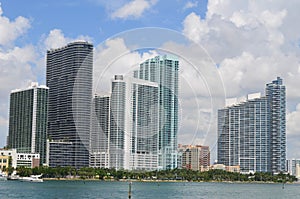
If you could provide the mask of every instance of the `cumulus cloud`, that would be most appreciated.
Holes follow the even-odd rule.
[[[288,157],[297,152],[293,149],[300,145],[290,139],[289,136],[295,136],[299,141],[300,137],[296,132],[298,128],[296,121],[299,110],[295,107],[299,102],[299,95],[300,91],[298,86],[300,82],[299,70],[300,56],[299,42],[300,36],[296,34],[300,28],[294,24],[298,21],[297,7],[300,6],[300,2],[295,0],[290,1],[283,3],[280,1],[254,1],[248,0],[242,1],[224,0],[209,0],[205,19],[201,19],[201,17],[195,13],[190,13],[183,21],[183,34],[192,41],[202,45],[209,53],[217,64],[219,71],[224,82],[227,97],[236,97],[258,91],[264,93],[265,84],[276,78],[276,76],[281,76],[287,89],[287,105],[289,110],[291,110],[287,117],[288,149]]]
[[[198,6],[198,2],[197,1],[193,2],[192,1],[188,1],[183,8],[185,10],[196,7]]]
[[[24,17],[20,16],[13,20],[12,21],[8,18],[4,16],[3,15],[3,11],[0,3],[0,45],[4,46],[9,45],[14,41],[20,36],[26,32],[30,27],[30,20]]]
[[[62,31],[63,30],[58,29],[54,29],[50,31],[48,35],[44,38],[43,42],[45,46],[46,49],[52,49],[59,48],[63,46],[64,46],[70,42],[77,40],[82,40],[90,42],[93,40],[88,36],[85,36],[81,35],[76,38],[72,38],[66,37]]]
[[[185,19],[183,23],[184,27],[183,32],[186,36],[188,38],[192,40],[197,43],[201,41],[205,35],[209,32],[209,29],[207,24],[205,20],[201,20],[201,17],[192,12],[192,13],[188,15]]]
[[[157,0],[133,0],[131,1],[120,8],[113,12],[111,16],[113,19],[117,18],[126,19],[130,17],[137,18],[141,17],[144,12],[157,3]]]
[[[117,74],[126,75],[132,76],[133,71],[139,68],[139,64],[143,61],[158,54],[154,51],[146,52],[142,54],[136,51],[132,51],[125,43],[123,38],[119,37],[107,40],[103,43],[95,47],[94,58],[94,88],[95,92],[102,93],[106,93],[110,91],[110,83],[112,78]]]
[[[0,3],[0,111],[0,132],[1,138],[5,138],[7,134],[8,126],[8,113],[9,99],[10,91],[17,88],[22,88],[27,86],[29,82],[36,80],[35,71],[33,70],[38,69],[37,62],[38,58],[35,47],[31,45],[17,46],[14,45],[15,41],[19,38],[26,34],[26,32],[30,27],[30,20],[24,17],[20,16],[13,20],[3,15],[3,12]],[[6,139],[0,139],[0,146],[5,145]]]
[[[296,110],[291,112],[287,114],[287,122],[288,120],[287,126],[287,130],[288,136],[292,138],[296,137],[300,135],[300,128],[299,124],[300,118],[300,103],[296,105]]]
[[[288,113],[287,116],[287,142],[289,145],[289,147],[291,150],[289,154],[290,158],[298,158],[300,157],[300,153],[299,150],[297,150],[300,146],[299,140],[300,134],[300,128],[299,124],[300,118],[300,103],[296,105],[296,110],[293,111]],[[294,149],[296,150],[293,150]]]

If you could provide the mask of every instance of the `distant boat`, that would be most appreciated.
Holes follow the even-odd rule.
[[[8,180],[19,180],[20,179],[19,174],[18,176],[16,170],[14,170],[12,174],[9,176],[8,175]]]
[[[18,181],[19,180],[25,182],[43,182],[43,178],[42,180],[41,178],[43,174],[39,175],[32,175],[29,177],[19,177]]]

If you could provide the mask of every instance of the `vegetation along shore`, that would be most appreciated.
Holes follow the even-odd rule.
[[[271,173],[262,173],[258,172],[253,174],[244,174],[232,172],[228,172],[223,170],[211,170],[203,172],[183,169],[166,170],[145,172],[146,171],[130,171],[110,169],[98,168],[85,168],[77,169],[70,167],[59,167],[53,168],[47,167],[27,168],[21,167],[17,169],[17,174],[21,176],[21,177],[26,176],[42,174],[45,180],[57,180],[61,179],[66,180],[95,180],[118,181],[124,181],[128,180],[137,181],[184,181],[207,182],[260,182],[271,183],[269,182],[278,183],[289,183],[296,182],[297,178],[289,174],[280,173],[276,175],[272,175]],[[11,174],[13,170],[9,170],[9,174]]]

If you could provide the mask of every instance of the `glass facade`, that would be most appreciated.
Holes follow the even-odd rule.
[[[110,120],[111,120],[110,133],[110,144],[109,148],[110,158],[110,167],[118,169],[139,170],[153,170],[157,169],[158,163],[158,92],[158,85],[152,82],[116,75],[114,80],[112,82],[111,107]]]
[[[178,123],[178,78],[179,62],[177,57],[169,55],[162,56],[158,56],[154,58],[146,60],[146,61],[140,64],[140,69],[134,72],[134,77],[145,80],[158,83],[159,87],[159,147],[159,169],[173,169],[177,168],[177,145]]]
[[[69,150],[70,157],[67,160],[71,162],[57,161],[61,164],[55,166],[72,166],[76,168],[86,167],[89,166],[90,132],[91,113],[92,103],[92,83],[93,61],[93,45],[86,42],[75,42],[61,48],[47,51],[47,64],[46,79],[47,85],[50,89],[49,94],[48,131],[48,134],[51,141],[60,141],[73,143],[70,145],[66,145],[66,147],[62,147],[62,150]],[[49,151],[57,151],[52,149]]]
[[[286,96],[285,87],[283,84],[282,79],[278,77],[277,79],[266,85],[266,95],[269,105],[270,130],[270,144],[271,166],[271,172],[276,173],[282,171],[286,171]]]
[[[22,90],[15,90],[11,92],[10,97],[9,129],[8,143],[8,147],[17,149],[17,153],[40,153],[40,164],[46,163],[46,149],[47,127],[48,98],[48,93],[49,89],[44,86],[39,86],[35,83],[32,83],[32,86],[26,89]]]
[[[285,171],[286,146],[285,143],[285,88],[282,84],[282,80],[279,78],[266,86],[266,96],[262,97],[250,98],[243,102],[236,103],[218,111],[218,163],[224,164],[228,166],[240,165],[241,172],[275,172]]]
[[[90,167],[107,168],[109,168],[109,150],[110,128],[110,96],[100,95],[95,95],[93,99],[93,105],[91,135],[91,139],[90,162]]]

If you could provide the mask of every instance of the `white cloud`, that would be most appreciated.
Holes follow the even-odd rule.
[[[193,11],[192,13],[188,15],[185,19],[183,23],[184,27],[183,33],[190,39],[196,42],[197,43],[201,41],[205,35],[209,33],[209,29],[207,24],[206,21],[202,20],[201,21],[201,17],[196,15]]]
[[[53,49],[61,47],[67,44],[69,40],[69,39],[65,37],[62,31],[58,29],[52,29],[49,34],[45,40],[44,42],[47,49]]]
[[[113,12],[111,16],[113,19],[117,18],[126,19],[130,17],[137,18],[141,17],[144,12],[157,3],[157,0],[133,0],[131,1],[120,8]]]
[[[140,63],[145,60],[156,55],[156,52],[152,51],[148,53],[143,53],[143,56],[137,52],[132,52],[126,45],[122,38],[114,38],[106,41],[102,44],[96,46],[94,54],[94,79],[93,77],[94,83],[94,91],[101,93],[106,93],[110,91],[110,83],[112,78],[117,74],[128,75],[132,75],[133,70],[138,68]]]
[[[225,0],[209,0],[208,4],[208,8],[205,19],[201,19],[197,14],[193,13],[188,14],[183,22],[183,34],[192,41],[202,45],[209,53],[218,65],[218,69],[224,82],[227,97],[236,97],[257,91],[264,93],[265,84],[276,78],[276,76],[281,76],[287,89],[287,103],[288,109],[292,111],[287,117],[288,147],[288,155],[297,154],[299,159],[300,155],[295,149],[298,144],[294,140],[300,140],[300,134],[296,133],[299,129],[296,122],[300,111],[295,107],[300,101],[300,91],[299,87],[300,83],[299,65],[300,61],[299,35],[300,27],[294,24],[299,20],[298,6],[300,6],[300,2],[296,0],[292,0],[284,3],[278,0],[272,1],[257,1],[247,0],[243,1]],[[293,140],[288,137],[295,136]],[[292,134],[290,129],[294,129]]]
[[[296,136],[296,137],[300,135],[300,127],[299,123],[300,119],[300,103],[296,105],[296,110],[291,112],[287,114],[287,132],[288,136],[292,137]],[[300,142],[299,145],[300,147]]]
[[[299,140],[300,134],[300,128],[299,124],[300,118],[300,103],[296,106],[296,110],[291,112],[287,114],[287,134],[288,152],[290,152],[289,155],[290,158],[298,158],[300,157],[300,153],[298,149],[300,148],[300,144]]]
[[[63,30],[58,29],[54,29],[49,32],[49,33],[43,41],[44,44],[46,49],[52,49],[59,48],[66,45],[71,42],[77,40],[82,40],[91,42],[92,40],[89,36],[85,36],[81,35],[76,38],[70,38],[66,37],[62,31]]]
[[[192,1],[188,1],[183,8],[185,10],[196,7],[198,6],[198,2],[197,1],[193,2]]]
[[[29,19],[25,18],[21,16],[17,17],[14,21],[12,21],[8,18],[4,16],[3,15],[3,11],[0,3],[0,45],[4,46],[9,45],[11,45],[12,42],[27,31],[30,27],[30,23]]]

